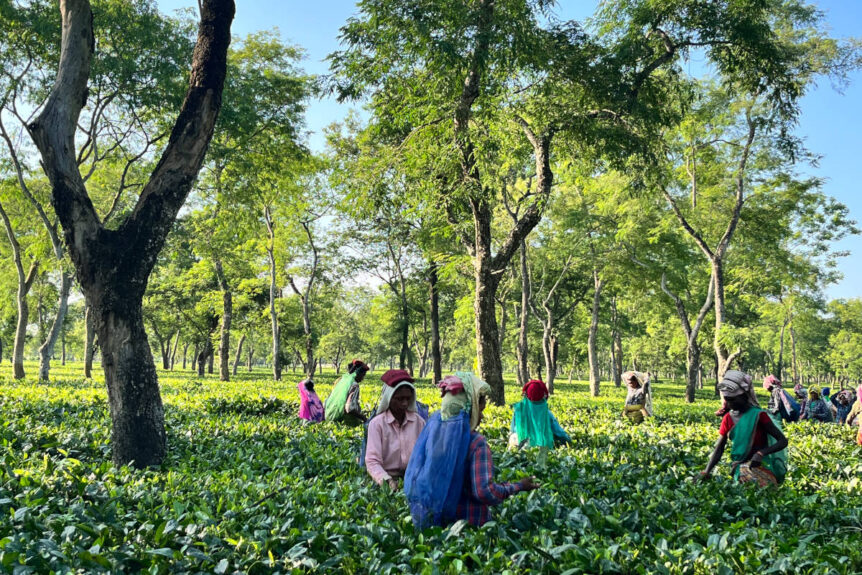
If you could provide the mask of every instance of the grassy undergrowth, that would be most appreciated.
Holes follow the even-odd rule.
[[[664,383],[655,386],[656,418],[637,428],[618,418],[625,391],[606,385],[600,398],[589,398],[586,383],[558,384],[551,408],[573,439],[573,445],[553,452],[544,468],[535,467],[535,453],[504,451],[511,408],[489,408],[482,430],[490,440],[499,479],[513,479],[530,472],[544,482],[541,490],[512,498],[496,509],[496,520],[480,529],[459,526],[414,533],[403,496],[377,488],[354,463],[361,431],[325,424],[311,427],[298,423],[296,378],[290,373],[278,384],[265,372],[242,373],[229,384],[187,373],[160,373],[168,427],[169,457],[160,469],[140,471],[110,466],[109,419],[103,383],[83,379],[79,365],[55,369],[52,382],[12,381],[7,363],[0,370],[0,571],[18,573],[146,572],[151,573],[281,573],[323,571],[346,573],[561,573],[625,572],[706,573],[760,572],[851,573],[862,571],[862,451],[849,428],[805,422],[788,426],[790,466],[787,482],[779,489],[759,491],[729,483],[726,467],[707,485],[689,480],[703,467],[717,435],[716,401],[705,391],[694,405],[684,404],[682,384]],[[379,373],[369,375],[361,395],[369,410],[379,394]],[[434,407],[440,404],[436,391],[423,381],[418,395]],[[318,394],[327,397],[334,374],[319,377]],[[506,399],[516,402],[520,390],[510,384]],[[280,489],[284,490],[256,506],[255,502]]]

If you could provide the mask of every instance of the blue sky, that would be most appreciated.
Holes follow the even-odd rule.
[[[803,111],[798,132],[804,138],[809,149],[822,156],[819,167],[808,171],[825,180],[825,191],[848,206],[854,219],[862,220],[862,158],[859,153],[862,134],[862,73],[857,72],[852,76],[850,86],[838,94],[827,80],[808,94],[801,103]],[[347,19],[356,12],[353,0],[237,0],[237,11],[233,29],[235,35],[242,36],[254,31],[277,27],[286,41],[303,46],[307,55],[304,67],[309,73],[322,74],[327,72],[325,57],[338,47],[338,31]],[[837,37],[862,36],[862,0],[815,0],[816,4],[825,12],[832,34]],[[826,290],[830,298],[862,297],[862,237],[854,237],[838,244],[839,249],[852,252],[839,264],[845,279]],[[308,112],[307,121],[312,147],[318,149],[322,146],[321,129],[343,118],[349,108],[329,100],[312,102]],[[558,12],[562,18],[582,18],[590,14],[596,2],[592,0],[562,0]],[[179,8],[197,8],[197,0],[157,0],[162,12],[170,13]]]

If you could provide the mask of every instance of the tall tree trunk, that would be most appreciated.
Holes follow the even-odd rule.
[[[491,387],[491,400],[498,405],[503,405],[505,401],[505,396],[496,312],[496,300],[495,295],[498,279],[490,274],[481,266],[475,273],[475,301],[474,305],[478,363],[481,376]]]
[[[621,387],[622,383],[623,356],[619,317],[616,300],[616,296],[614,296],[611,301],[613,329],[612,338],[612,347],[611,352],[613,364],[613,377],[615,387]]]
[[[196,371],[197,362],[199,353],[199,344],[195,343],[192,356],[191,365],[190,367],[192,372]]]
[[[498,345],[501,350],[505,347],[505,342],[508,319],[508,315],[506,309],[506,301],[507,297],[504,295],[503,297],[497,300],[500,308],[499,325],[499,338]]]
[[[213,346],[210,344],[210,352],[207,358],[207,374],[214,374],[214,359],[215,355]]]
[[[10,220],[1,203],[0,206],[0,218],[2,218],[12,251],[13,259],[17,274],[17,290],[16,294],[17,312],[17,319],[12,358],[13,366],[13,377],[20,380],[26,376],[23,365],[24,359],[24,349],[26,341],[26,331],[29,320],[29,308],[27,296],[37,275],[38,267],[38,262],[33,261],[28,272],[24,272],[21,249]]]
[[[697,339],[705,319],[714,302],[714,281],[710,280],[707,296],[693,326],[690,322],[688,312],[681,298],[668,288],[664,273],[661,280],[661,288],[674,302],[687,343],[687,358],[686,401],[692,404],[695,400],[696,389],[702,388],[701,357],[701,349]]]
[[[613,349],[614,371],[614,381],[615,387],[621,387],[622,383],[623,355],[621,336],[619,329],[616,329],[613,334]]]
[[[40,346],[39,351],[40,362],[39,369],[39,376],[40,380],[48,380],[50,373],[50,362],[53,355],[56,342],[62,330],[68,307],[68,298],[72,280],[71,274],[62,270],[61,275],[60,288],[58,300],[58,307],[55,316],[44,343]]]
[[[164,424],[164,412],[159,390],[155,365],[145,331],[140,299],[134,296],[128,298],[128,293],[123,284],[100,291],[90,289],[90,298],[93,302],[112,421],[112,447],[114,461],[119,464],[132,463],[140,467],[160,463],[165,454],[166,444]]]
[[[190,345],[187,341],[184,345],[183,349],[182,358],[182,369],[185,370],[187,366],[187,355],[188,349]]]
[[[550,133],[535,134],[525,120],[516,118],[534,150],[536,169],[536,191],[533,201],[515,224],[495,255],[492,252],[492,229],[493,211],[486,198],[488,191],[483,184],[480,170],[470,132],[472,106],[480,94],[485,64],[494,25],[495,4],[494,0],[480,0],[475,12],[476,16],[473,47],[453,116],[454,143],[459,153],[460,177],[465,184],[480,192],[467,199],[474,226],[473,234],[461,233],[461,239],[473,260],[475,286],[474,301],[478,364],[481,376],[491,387],[491,401],[501,406],[506,401],[499,344],[499,335],[496,317],[496,292],[500,278],[523,240],[540,222],[545,204],[553,186],[553,174],[550,168],[550,145],[552,137]],[[460,231],[459,218],[452,210],[452,205],[447,203],[447,217]]]
[[[94,307],[111,414],[113,460],[116,465],[133,464],[140,467],[161,464],[167,451],[164,415],[154,361],[143,323],[142,302],[147,282],[171,228],[198,175],[218,117],[225,78],[231,24],[235,9],[233,0],[200,0],[201,21],[189,76],[189,88],[166,145],[147,183],[143,187],[133,210],[117,229],[106,227],[94,207],[75,157],[75,138],[81,110],[87,99],[90,65],[94,49],[93,16],[88,0],[67,0],[58,4],[62,17],[62,38],[58,72],[52,89],[38,116],[27,127],[40,153],[42,167],[50,183],[54,210],[64,230],[64,239],[84,294]]]
[[[232,294],[230,290],[223,290],[223,311],[221,325],[219,355],[220,360],[219,371],[220,381],[230,381],[230,366],[229,362],[230,346],[230,333],[232,317]]]
[[[431,348],[431,353],[433,376],[433,384],[442,380],[442,360],[440,339],[439,318],[439,302],[438,285],[437,264],[433,259],[429,261],[429,286],[430,308]]]
[[[282,370],[280,348],[280,330],[275,303],[278,293],[276,282],[276,261],[274,251],[274,227],[269,206],[265,206],[264,210],[265,222],[267,227],[269,239],[267,247],[267,252],[269,260],[270,289],[269,298],[269,305],[272,333],[272,361],[273,377],[275,381],[280,381],[282,374]]]
[[[547,373],[545,377],[545,382],[548,387],[550,392],[553,385],[553,381],[555,377],[555,372],[552,365],[552,352],[551,331],[547,325],[543,327],[542,346],[543,356]]]
[[[787,326],[789,322],[789,318],[784,320],[783,324],[780,330],[780,338],[778,359],[777,363],[776,372],[776,376],[780,381],[784,381],[783,373],[784,365],[784,350],[785,334]]]
[[[171,346],[172,338],[172,334],[169,333],[166,340],[159,339],[159,343],[160,351],[162,362],[162,369],[165,370],[169,369],[170,355]],[[158,332],[157,335],[158,338]]]
[[[701,359],[701,349],[695,338],[688,341],[686,357],[686,401],[692,404],[695,400],[696,391],[700,379]]]
[[[793,380],[794,384],[799,383],[798,362],[797,357],[796,344],[795,329],[791,323],[790,329],[791,345],[793,367]]]
[[[64,366],[66,365],[66,331],[64,328],[61,332],[61,365]]]
[[[219,287],[222,292],[223,300],[223,304],[221,320],[219,350],[219,373],[220,381],[230,381],[229,359],[230,349],[230,332],[232,320],[232,293],[231,288],[224,273],[222,262],[219,257],[214,257],[214,266]]]
[[[207,339],[200,348],[197,358],[197,372],[199,377],[204,377],[206,373],[208,360],[211,358],[214,352],[211,340],[208,335]]]
[[[253,364],[254,346],[249,344],[247,355],[247,369],[248,373],[253,371]]]
[[[242,333],[236,351],[232,369],[233,375],[237,375],[238,370],[238,366],[241,362],[243,345],[246,339],[246,334]]]
[[[519,385],[523,386],[529,381],[530,377],[528,361],[528,323],[529,311],[531,300],[531,286],[527,261],[527,251],[526,240],[521,240],[519,249],[520,261],[521,301],[520,313],[519,334],[516,350],[517,364],[517,377]]]
[[[172,372],[174,369],[176,358],[180,337],[180,330],[177,330],[175,335],[173,348],[171,353],[170,362],[170,366],[169,368]]]
[[[594,292],[593,303],[591,313],[591,320],[588,337],[588,356],[590,371],[590,390],[591,396],[596,397],[600,395],[600,371],[597,346],[597,337],[600,306],[600,298],[603,285],[603,280],[599,275],[598,270],[594,269],[593,275],[594,283]]]
[[[720,381],[731,367],[739,352],[731,353],[721,341],[721,329],[727,321],[727,313],[726,313],[723,260],[717,256],[713,262],[713,277],[714,287],[715,311],[714,348],[718,362],[717,371],[717,379]]]
[[[312,326],[311,322],[313,290],[319,263],[319,250],[315,244],[310,221],[300,221],[306,235],[312,254],[312,261],[311,268],[304,291],[298,289],[292,277],[289,278],[289,283],[296,295],[300,297],[302,307],[306,357],[304,363],[305,374],[310,378],[314,375],[316,364],[314,354]]]
[[[409,337],[409,306],[406,295],[406,286],[403,280],[401,282],[400,305],[401,311],[399,323],[401,343],[401,347],[399,355],[399,369],[404,369],[412,372],[412,360],[410,352]]]

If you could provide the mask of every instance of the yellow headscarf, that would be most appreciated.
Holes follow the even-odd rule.
[[[470,372],[456,372],[455,376],[446,376],[438,385],[444,392],[441,408],[441,417],[444,421],[457,415],[462,411],[467,411],[470,415],[471,430],[475,430],[479,423],[479,405],[481,397],[489,395],[491,390],[491,386]],[[463,385],[463,391],[460,390]]]

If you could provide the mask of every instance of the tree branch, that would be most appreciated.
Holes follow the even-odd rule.
[[[745,182],[745,171],[753,143],[756,133],[756,125],[751,116],[751,108],[746,109],[746,121],[748,125],[748,132],[741,156],[739,162],[736,177],[736,200],[731,219],[725,232],[720,241],[716,250],[716,255],[720,258],[724,256],[730,241],[739,221],[742,207],[744,202]]]
[[[661,186],[661,190],[667,201],[684,230],[692,237],[698,246],[704,253],[711,262],[715,257],[712,251],[700,234],[691,226],[680,210],[673,198],[667,190],[665,186]]]

